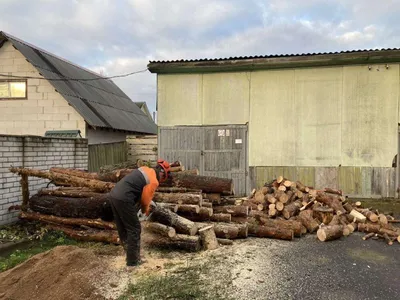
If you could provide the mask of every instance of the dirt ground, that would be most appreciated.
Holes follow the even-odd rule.
[[[313,235],[290,241],[251,238],[235,242],[233,246],[224,246],[212,251],[196,253],[186,253],[164,250],[144,249],[143,253],[147,262],[137,268],[126,270],[125,259],[121,247],[106,247],[102,249],[90,249],[73,246],[61,246],[42,254],[37,255],[19,266],[0,274],[0,299],[147,299],[313,299],[400,299],[400,243],[389,246],[382,241],[369,240],[362,241],[362,234],[356,233],[346,238],[326,243],[319,242]]]

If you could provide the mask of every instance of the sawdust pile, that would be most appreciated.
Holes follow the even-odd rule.
[[[129,282],[129,273],[124,270],[124,264],[115,263],[122,258],[119,256],[110,255],[110,253],[99,253],[92,249],[81,248],[74,246],[59,246],[47,252],[36,255],[20,265],[14,268],[0,274],[0,299],[39,299],[44,300],[57,299],[61,300],[66,299],[116,299],[123,293]]]

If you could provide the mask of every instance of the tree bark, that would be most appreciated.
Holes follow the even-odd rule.
[[[154,233],[160,235],[164,237],[172,238],[176,236],[176,232],[175,228],[167,226],[166,225],[154,222],[146,222],[146,224],[144,224],[145,229],[152,233]]]
[[[353,210],[353,206],[349,203],[345,203],[344,205],[343,203],[343,206],[347,212],[348,213],[349,213]]]
[[[75,226],[79,226],[83,225],[84,226],[98,228],[103,229],[116,230],[116,225],[112,222],[107,222],[100,219],[75,218],[67,218],[59,217],[52,215],[47,215],[34,212],[24,212],[22,211],[19,216],[20,219],[35,221],[40,221],[46,223],[60,225]]]
[[[211,221],[216,222],[227,222],[227,223],[231,222],[231,214],[217,213],[218,214],[213,214],[210,218]]]
[[[209,202],[205,202],[203,198],[203,200],[202,207],[211,208],[213,208],[213,204]]]
[[[249,235],[262,238],[272,238],[286,240],[293,240],[294,236],[294,234],[293,230],[289,229],[276,227],[274,226],[270,227],[266,226],[258,226],[250,223],[249,228]]]
[[[34,169],[20,168],[10,168],[10,172],[22,175],[24,175],[41,178],[48,179],[52,181],[73,185],[79,187],[87,187],[93,189],[94,191],[102,193],[111,191],[111,189],[115,187],[115,184],[110,182],[105,182],[97,180],[91,179],[87,179],[74,176],[70,176],[65,174],[45,171],[38,170]]]
[[[21,205],[22,210],[26,210],[28,208],[29,204],[29,182],[28,177],[26,174],[22,174],[21,177],[20,181],[22,193],[22,207]]]
[[[178,213],[184,213],[182,214],[189,213],[198,214],[200,211],[200,207],[198,205],[182,204],[180,205],[178,205]]]
[[[344,226],[340,225],[335,225],[331,226],[325,226],[317,230],[317,236],[320,241],[329,241],[333,240],[338,239],[343,236],[343,234]]]
[[[203,198],[201,193],[196,194],[194,193],[164,193],[156,192],[153,199],[154,202],[168,203],[183,204],[196,205],[201,206],[202,204]]]
[[[221,245],[233,245],[233,241],[228,239],[217,238],[218,243]]]
[[[162,193],[193,193],[197,194],[198,193],[202,193],[202,191],[197,189],[191,189],[175,187],[158,187],[156,191]]]
[[[363,210],[361,213],[368,218],[371,222],[375,223],[378,222],[379,218],[378,215],[377,215],[369,210]]]
[[[172,212],[157,205],[152,211],[151,220],[165,225],[170,226],[175,228],[177,233],[187,234],[192,236],[197,233],[198,229],[195,223]]]
[[[208,193],[210,194],[205,194],[205,197],[202,197],[208,199],[209,201],[210,202],[214,204],[220,204],[221,202],[221,194],[215,193]]]
[[[343,194],[341,190],[338,190],[330,188],[325,188],[324,191],[326,193],[334,194],[337,195],[342,196]]]
[[[285,219],[289,219],[291,217],[295,215],[299,212],[301,206],[302,206],[300,201],[298,200],[288,205],[283,209],[282,214],[283,215]]]
[[[376,234],[372,232],[370,233],[369,233],[362,237],[363,240],[367,240],[375,235]]]
[[[66,175],[78,177],[88,179],[100,180],[98,174],[99,173],[92,172],[94,173],[90,173],[79,169],[61,168],[57,167],[52,167],[51,169],[50,167],[50,172],[57,173],[65,174]]]
[[[83,188],[69,189],[65,190],[64,188],[61,188],[57,189],[53,189],[55,190],[49,189],[42,189],[38,191],[38,195],[40,196],[44,196],[46,195],[62,197],[79,198],[96,198],[100,197],[104,194],[91,191],[86,188],[81,189]]]
[[[303,210],[305,211],[301,211],[298,218],[302,225],[306,227],[308,231],[308,232],[312,233],[319,229],[319,224],[313,217],[313,211],[311,210]]]
[[[157,205],[166,209],[168,209],[173,212],[176,213],[178,212],[178,209],[179,205],[178,204],[168,203],[157,203]]]
[[[299,237],[303,235],[302,223],[298,221],[286,220],[272,219],[268,219],[260,216],[259,220],[260,224],[264,226],[281,228],[293,230],[294,236]]]
[[[330,207],[335,210],[337,214],[344,214],[347,212],[346,211],[343,207],[340,201],[335,197],[334,196],[319,192],[317,195],[316,200]]]
[[[379,222],[381,226],[386,226],[388,225],[388,221],[387,217],[383,214],[379,214]]]
[[[327,225],[332,221],[333,217],[333,209],[331,208],[320,206],[318,206],[313,208],[313,217],[317,219],[322,223],[326,225]]]
[[[64,232],[68,236],[76,240],[82,241],[97,242],[102,242],[114,244],[120,244],[120,240],[118,234],[116,230],[79,230],[64,226],[50,224],[45,227],[54,230]]]
[[[304,193],[308,193],[309,192],[309,188],[302,184],[301,182],[297,181],[296,184],[297,189]]]
[[[103,209],[103,205],[109,203],[106,195],[94,198],[79,198],[59,197],[46,195],[44,196],[33,195],[30,199],[29,204],[30,209],[37,212],[49,215],[53,215],[61,217],[82,218],[96,219],[103,217],[104,212]]]
[[[199,236],[192,236],[181,234],[176,234],[176,236],[172,238],[155,238],[149,241],[148,242],[149,245],[161,248],[174,249],[178,249],[187,251],[192,252],[196,252],[200,251],[201,247],[201,245]]]
[[[366,233],[372,232],[380,234],[384,234],[385,233],[392,237],[396,237],[400,236],[400,233],[395,230],[387,229],[388,228],[383,228],[378,224],[363,223],[359,223],[358,226],[358,231],[363,232],[368,232]]]
[[[233,206],[218,206],[213,208],[214,212],[215,213],[219,213],[230,214],[233,216],[242,217],[247,217],[249,214],[249,207],[247,206],[235,206],[231,205]]]
[[[228,179],[215,177],[201,176],[186,174],[182,172],[175,173],[171,173],[171,179],[163,185],[170,186],[174,186],[195,189],[199,189],[203,191],[203,193],[227,193],[230,195],[234,195],[234,187],[232,179]]]
[[[214,250],[218,248],[219,246],[214,229],[214,227],[215,226],[212,225],[199,229],[200,240],[201,240],[203,247],[206,250]]]

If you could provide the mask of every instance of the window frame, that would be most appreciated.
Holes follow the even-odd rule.
[[[0,77],[0,83],[2,83],[7,82],[5,83],[14,82],[25,83],[25,96],[23,97],[0,97],[0,101],[21,100],[27,100],[28,98],[28,86],[27,79],[4,79]]]

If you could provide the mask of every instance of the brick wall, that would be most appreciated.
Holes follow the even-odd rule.
[[[38,70],[30,63],[25,58],[18,50],[14,48],[10,42],[6,42],[0,49],[0,73],[7,73],[14,76],[21,76],[40,77],[44,79],[27,79],[27,99],[21,100],[0,100],[0,133],[4,134],[33,135],[43,136],[47,130],[73,130],[80,129],[82,137],[86,137],[85,127],[86,128],[84,119],[76,111],[54,88],[49,81],[39,74]],[[8,79],[5,77],[1,77],[0,79]]]
[[[50,138],[31,136],[22,136],[0,135],[0,225],[10,223],[17,220],[17,212],[8,212],[8,208],[12,205],[21,204],[22,198],[22,194],[19,181],[20,177],[9,172],[9,166],[19,167],[38,168],[36,169],[47,170],[51,167],[55,166],[59,167],[87,169],[88,165],[88,144],[87,139],[70,139]],[[48,180],[29,177],[30,195],[34,194],[41,188],[47,185]]]

